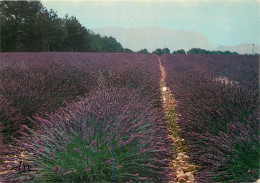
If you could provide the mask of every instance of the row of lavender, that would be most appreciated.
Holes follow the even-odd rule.
[[[189,65],[193,65],[194,68],[197,68],[205,72],[209,73],[216,78],[227,78],[231,81],[238,83],[244,87],[251,88],[257,90],[259,85],[259,64],[258,66],[259,57],[250,55],[245,56],[237,55],[228,55],[230,56],[222,55],[202,55],[196,54],[198,55],[181,55],[175,56],[179,59],[189,62]]]
[[[177,110],[180,116],[178,118],[179,124],[182,130],[181,136],[185,139],[190,151],[189,153],[193,162],[204,167],[202,171],[195,177],[198,182],[247,182],[256,181],[259,177],[259,136],[258,132],[259,112],[259,96],[258,73],[258,57],[254,56],[201,56],[163,55],[163,62],[166,72],[166,81],[177,101]],[[224,83],[215,79],[217,77],[225,77],[229,80],[235,80],[240,83]]]
[[[16,54],[1,54],[0,93],[5,99],[9,101],[19,114],[12,114],[20,116],[19,123],[23,123],[30,125],[29,121],[25,118],[34,116],[37,113],[43,115],[46,113],[55,112],[59,107],[64,106],[65,99],[69,103],[77,99],[77,96],[83,96],[89,94],[94,91],[114,86],[120,87],[125,86],[129,88],[137,88],[142,85],[144,93],[147,90],[153,93],[154,88],[150,90],[144,88],[142,83],[149,82],[151,74],[148,76],[141,76],[150,72],[142,72],[139,68],[138,60],[135,64],[130,60],[134,59],[132,55],[100,54],[82,54],[78,53],[70,54],[62,53],[64,54],[47,53],[34,54],[26,53],[18,53]],[[6,131],[5,133],[15,133],[17,126],[12,124],[11,132]],[[141,55],[140,59],[146,60]],[[151,85],[147,86],[156,87]]]
[[[149,181],[160,182],[168,179],[168,163],[165,159],[169,157],[169,143],[160,100],[160,91],[159,87],[160,73],[157,57],[151,55],[135,54],[97,53],[7,53],[1,54],[0,65],[0,118],[2,134],[1,155],[12,154],[18,154],[26,149],[30,154],[27,159],[33,167],[28,173],[25,169],[23,175],[19,170],[5,176],[5,180],[15,182],[29,180],[48,182],[108,182],[112,180],[116,182],[139,181]],[[7,159],[6,155],[4,160],[14,160],[13,156]],[[4,165],[14,166],[12,161]]]

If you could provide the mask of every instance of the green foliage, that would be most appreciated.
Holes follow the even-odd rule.
[[[44,38],[43,42],[44,50],[47,51],[57,51],[62,50],[63,46],[65,45],[61,44],[67,39],[68,39],[68,33],[70,33],[64,24],[64,20],[58,17],[57,12],[54,12],[51,8],[49,12],[46,8],[44,8],[43,13],[43,38]]]
[[[101,43],[103,47],[102,51],[107,52],[121,52],[122,50],[122,46],[119,42],[118,43],[116,39],[110,36],[111,37],[104,36],[102,39]]]
[[[0,4],[1,14],[0,22],[1,26],[1,39],[0,52],[18,52],[45,51],[65,51],[82,52],[86,51],[101,52],[120,52],[122,51],[131,52],[131,49],[123,49],[121,44],[113,37],[103,37],[88,30],[73,16],[71,17],[65,16],[65,18],[59,18],[57,12],[51,9],[47,10],[40,1],[3,1],[5,2]]]
[[[139,52],[138,50],[138,53],[147,54],[149,53],[147,49],[145,47],[143,50],[142,48]]]
[[[130,53],[134,53],[133,52],[131,49],[127,48],[124,48],[123,47],[122,52]]]
[[[68,33],[66,38],[63,43],[64,47],[62,48],[65,49],[67,51],[87,51],[90,49],[90,45],[89,42],[90,42],[89,38],[89,34],[85,27],[83,27],[77,19],[77,18],[73,16],[69,18],[66,16],[64,20],[64,24],[66,28]]]
[[[111,178],[111,168],[112,168],[110,164],[105,164],[106,161],[110,159],[112,155],[111,144],[105,144],[101,146],[96,146],[96,144],[90,144],[79,137],[76,137],[71,143],[67,144],[66,151],[64,152],[56,152],[54,161],[49,161],[49,159],[43,159],[42,163],[46,165],[46,167],[40,174],[36,182],[40,181],[49,182],[100,182],[109,181]],[[90,137],[94,143],[96,139],[101,141],[102,137],[100,136],[98,137]],[[114,164],[117,168],[117,162],[114,162]]]
[[[170,54],[170,50],[167,48],[163,48],[162,52],[165,54]]]
[[[41,163],[46,166],[41,170],[39,176],[32,182],[83,182],[110,182],[112,177],[112,166],[113,168],[113,180],[116,182],[125,182],[132,178],[133,181],[137,181],[141,178],[137,174],[144,174],[151,173],[148,167],[146,168],[141,162],[143,163],[144,153],[142,157],[138,152],[139,147],[137,146],[130,145],[126,147],[118,147],[118,142],[114,141],[111,143],[107,144],[102,143],[107,137],[100,134],[95,137],[91,137],[94,144],[89,144],[80,137],[75,138],[72,142],[67,145],[65,152],[56,152],[55,156],[55,160],[51,161],[48,159],[42,159]],[[145,155],[146,161],[150,161],[149,154]],[[112,160],[112,149],[113,151],[113,163]],[[137,172],[135,173],[129,173],[127,172]],[[113,150],[112,148],[112,144],[113,142]]]
[[[161,49],[159,48],[152,52],[153,53],[159,55],[166,54],[170,54],[170,50],[167,48],[165,48]]]
[[[228,167],[226,166],[221,166],[212,174],[214,182],[230,182],[231,179],[235,182],[252,182],[252,178],[256,180],[257,178],[258,180],[259,162],[259,157],[260,153],[259,142],[249,140],[251,141],[246,143],[244,142],[239,142],[241,143],[235,145],[234,148],[234,152],[230,153],[231,152],[223,154],[223,160],[228,160]],[[220,174],[220,172],[225,172],[224,174]],[[235,139],[231,139],[234,141],[235,143]]]
[[[42,3],[35,1],[5,1],[4,3],[0,3],[1,15],[1,23],[0,21],[1,27],[1,52],[8,51],[40,51],[41,49],[41,16],[40,12],[42,7]]]
[[[230,156],[229,158],[231,159],[232,163],[230,163],[230,172],[238,176],[235,177],[235,181],[239,182],[243,182],[248,181],[249,183],[252,179],[250,178],[255,176],[257,171],[259,171],[259,161],[257,161],[259,158],[260,147],[259,146],[259,142],[255,142],[254,144],[249,143],[251,144],[242,143],[240,144],[235,147],[235,155],[237,156]],[[255,153],[255,149],[257,149],[258,147],[258,153],[259,154]]]
[[[203,49],[197,48],[193,48],[191,49],[186,53],[189,54],[217,54],[232,55],[238,55],[238,53],[234,52],[226,51],[222,52],[224,51],[211,51]]]
[[[162,49],[158,49],[160,48],[157,49],[151,53],[153,53],[158,55],[162,55],[163,54]]]
[[[179,50],[175,51],[171,54],[186,54],[185,50],[181,49]]]

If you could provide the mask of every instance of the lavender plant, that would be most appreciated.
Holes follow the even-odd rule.
[[[202,182],[206,182],[209,180],[216,182],[253,182],[257,180],[259,175],[259,157],[260,153],[258,132],[259,114],[255,114],[246,119],[246,124],[236,121],[236,123],[229,123],[227,126],[227,133],[222,132],[217,136],[207,134],[204,138],[206,142],[208,149],[205,153],[201,158],[203,164],[207,164],[207,167],[203,171],[199,173],[197,177],[197,181]]]
[[[1,53],[1,65],[5,72],[0,73],[1,86],[0,91],[5,100],[12,101],[12,107],[21,113],[24,118],[28,119],[37,116],[32,120],[28,121],[21,132],[22,138],[14,138],[17,144],[8,149],[9,154],[17,155],[22,151],[29,151],[32,158],[24,161],[34,160],[29,165],[37,168],[37,173],[31,166],[29,174],[24,168],[22,174],[18,171],[6,176],[7,181],[23,181],[31,179],[35,181],[83,181],[111,181],[113,168],[113,180],[117,182],[126,181],[163,181],[167,179],[168,170],[161,167],[169,167],[164,159],[169,156],[169,141],[164,120],[160,98],[160,88],[159,83],[161,75],[157,58],[153,55],[106,53]],[[9,161],[9,166],[16,166],[13,162],[14,157],[4,158]],[[62,106],[73,101],[78,102],[63,109],[59,110]],[[62,125],[49,127],[49,123],[54,123]],[[114,102],[120,107],[110,108]],[[102,72],[102,84],[98,81]],[[81,125],[88,130],[83,133]],[[122,130],[118,136],[111,135]],[[95,106],[95,101],[100,101],[99,105]],[[82,124],[77,122],[83,119]],[[85,98],[77,98],[79,95]],[[116,123],[116,127],[110,126]],[[82,137],[88,136],[87,140]],[[68,120],[73,122],[67,124]],[[123,89],[127,94],[122,93]],[[94,159],[97,159],[97,166]],[[50,115],[47,114],[57,112]]]
[[[259,75],[258,66],[259,56],[247,55],[198,55],[194,54],[192,55],[172,55],[170,59],[183,60],[188,63],[187,64],[191,65],[195,68],[199,69],[204,72],[210,73],[213,77],[225,77],[232,81],[238,82],[242,86],[253,89],[259,89]]]
[[[253,86],[257,78],[249,79],[253,76],[257,76],[256,69],[251,69],[253,73],[246,75],[247,72],[242,73],[244,80],[237,84],[225,83],[215,80],[215,77],[220,76],[219,73],[224,74],[220,69],[217,73],[218,63],[214,69],[212,63],[203,58],[200,66],[199,60],[192,62],[191,56],[179,56],[164,55],[164,64],[166,71],[167,79],[167,83],[177,100],[177,111],[180,115],[178,118],[178,123],[181,127],[182,131],[181,135],[186,141],[187,145],[190,149],[189,153],[193,162],[204,167],[203,171],[197,174],[196,180],[200,182],[237,182],[256,181],[259,176],[259,166],[258,162],[259,156],[259,138],[258,134],[259,106],[259,97],[258,86]],[[237,69],[245,63],[239,61],[237,67],[225,67],[229,69],[229,74],[223,76],[231,78],[232,74],[237,73]],[[257,68],[257,62],[251,60],[249,64],[255,65],[250,68]],[[228,63],[228,56],[224,63]],[[208,55],[209,59],[215,60]],[[247,66],[242,67],[247,68]]]
[[[12,107],[19,112],[26,121],[26,125],[30,128],[37,128],[28,119],[37,114],[45,119],[47,113],[56,112],[61,107],[65,106],[65,101],[70,103],[78,100],[77,96],[89,96],[98,91],[113,87],[121,88],[126,86],[130,89],[138,89],[144,96],[148,95],[153,97],[157,104],[155,104],[158,108],[160,105],[160,93],[159,86],[160,72],[157,58],[150,55],[135,54],[101,53],[12,53],[1,53],[1,61],[0,65],[1,69],[0,76],[0,93],[5,100],[9,101]]]
[[[48,116],[48,121],[36,116],[32,122],[42,127],[35,132],[26,126],[23,127],[30,133],[20,140],[16,140],[21,146],[16,148],[17,152],[25,149],[34,154],[30,157],[38,173],[31,173],[31,177],[35,177],[33,181],[54,182],[110,182],[112,179],[116,182],[124,182],[131,181],[144,182],[148,181],[157,182],[162,182],[167,180],[168,168],[168,163],[165,159],[169,157],[169,148],[170,140],[167,136],[167,128],[161,113],[158,109],[152,109],[153,105],[149,101],[149,97],[145,98],[141,96],[140,92],[126,89],[111,89],[99,92],[92,97],[87,99],[81,98],[81,102],[68,105],[57,113]],[[8,180],[15,180],[19,174],[16,172],[7,177]],[[22,180],[21,175],[17,180]]]
[[[24,124],[25,120],[21,115],[16,109],[12,107],[12,103],[6,100],[0,95],[0,124],[1,128],[0,130],[0,134],[2,141],[1,145],[10,143],[11,142],[11,137],[17,137],[19,136],[20,126]],[[6,149],[1,146],[1,150]]]

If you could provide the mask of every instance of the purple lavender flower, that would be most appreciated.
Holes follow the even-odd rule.
[[[91,170],[89,166],[86,167],[86,172],[90,172]]]
[[[56,166],[51,169],[56,173],[58,171],[59,171],[60,168],[57,164]]]

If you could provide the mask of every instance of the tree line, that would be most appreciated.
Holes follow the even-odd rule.
[[[188,51],[186,53],[185,50],[182,49],[178,50],[172,52],[172,54],[216,54],[233,55],[238,55],[238,53],[237,52],[223,51],[213,51],[197,48],[193,48]],[[152,52],[153,53],[159,55],[166,54],[170,54],[170,50],[167,48],[159,49],[161,48],[159,48]]]
[[[91,31],[82,26],[78,19],[73,16],[69,17],[67,14],[64,18],[60,18],[57,13],[53,9],[47,10],[40,1],[5,1],[0,3],[1,18],[0,22],[1,28],[1,39],[0,50],[1,52],[46,51],[69,51],[110,52],[117,52],[126,51],[116,39],[112,37],[102,36]]]
[[[151,53],[153,53],[158,55],[167,54],[215,54],[232,55],[238,55],[238,53],[237,52],[223,51],[211,51],[203,49],[197,48],[193,48],[186,52],[184,49],[181,49],[174,51],[171,53],[169,48],[165,48],[161,49],[162,48],[158,48]],[[150,53],[147,49],[140,49],[142,50],[136,52],[146,54]]]
[[[135,52],[128,48],[124,48],[114,37],[101,36],[100,34],[96,34],[90,30],[84,27],[76,17],[67,15],[63,18],[60,18],[57,13],[53,9],[47,10],[40,1],[29,1],[25,0],[23,1],[4,1],[0,2],[0,42],[0,52],[26,52],[49,51],[57,51],[88,52]],[[233,54],[237,54],[239,53],[226,51],[225,52],[219,51],[211,51],[198,48],[193,48],[186,52],[183,49],[172,52],[172,54],[224,54],[228,55]],[[159,48],[151,52],[158,55],[166,54],[170,54],[170,50],[167,48]],[[136,52],[140,53],[147,54],[150,52],[145,48]]]

